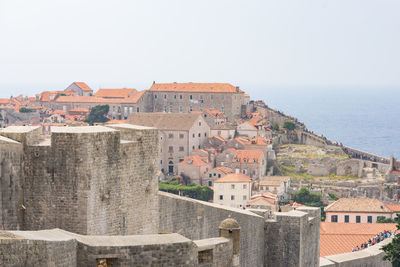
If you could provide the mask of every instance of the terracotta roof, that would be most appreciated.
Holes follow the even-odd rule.
[[[136,89],[130,88],[125,88],[121,89],[100,89],[93,95],[97,97],[108,98],[125,98],[129,96],[131,94],[137,91]]]
[[[400,171],[398,170],[392,170],[391,173],[400,173]]]
[[[198,155],[194,155],[190,156],[185,156],[184,160],[178,164],[182,165],[184,164],[189,165],[196,165],[205,166],[209,165],[207,157],[202,157]]]
[[[400,212],[400,204],[385,204],[385,205],[390,211],[395,212]]]
[[[270,205],[275,205],[276,203],[276,201],[270,198],[267,198],[263,196],[258,196],[249,200],[247,204],[250,205],[261,205],[265,204]]]
[[[68,113],[64,110],[55,110],[51,112],[53,114],[64,115],[64,116]]]
[[[235,157],[233,158],[233,162],[238,162],[238,161],[242,163],[246,162],[251,163],[255,162],[260,163],[263,155],[263,151],[261,150],[237,150],[236,153]]]
[[[237,93],[236,87],[228,83],[154,83],[149,90],[151,91],[170,92],[193,92],[224,93]]]
[[[28,101],[32,102],[36,101],[36,98],[34,97],[30,97],[29,96]]]
[[[134,113],[128,118],[127,122],[131,124],[139,125],[143,126],[154,127],[163,130],[189,130],[196,122],[201,115],[202,114],[184,113],[181,114],[177,113]]]
[[[221,142],[225,142],[225,139],[220,136],[216,135],[216,136],[211,137],[214,138],[215,138],[221,141]]]
[[[224,113],[219,110],[213,110],[207,109],[203,112],[207,113],[211,116],[215,118],[226,118],[226,117],[225,113]]]
[[[216,170],[225,175],[231,173],[233,173],[233,170],[231,168],[223,166],[218,166],[220,167],[215,167],[215,171]]]
[[[377,199],[365,198],[341,198],[325,208],[326,212],[377,212],[388,213],[392,212],[385,206],[385,204]]]
[[[228,174],[214,181],[214,183],[240,183],[251,182],[251,178],[249,176],[242,174],[238,173],[240,174],[230,173],[232,174]]]
[[[82,82],[74,82],[74,84],[78,86],[80,88],[81,88],[82,91],[93,91],[86,83]]]
[[[382,223],[338,223],[320,222],[320,256],[322,257],[331,255],[340,254],[351,252],[353,247],[359,246],[363,243],[367,242],[370,238],[374,238],[378,233],[389,230],[393,232],[397,229],[396,224]]]
[[[141,91],[135,92],[129,95],[125,100],[126,101],[130,103],[136,103],[140,100],[143,95],[147,90],[143,90]]]
[[[272,143],[272,140],[271,139],[267,139],[263,137],[259,136],[257,137],[256,137],[252,139],[248,140],[249,141],[245,144],[252,145],[267,145]]]
[[[0,104],[8,104],[10,101],[10,99],[4,98],[0,98]]]

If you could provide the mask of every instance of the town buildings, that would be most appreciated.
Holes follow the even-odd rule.
[[[262,176],[258,182],[258,191],[261,193],[270,192],[277,195],[279,201],[288,201],[290,198],[289,190],[290,186],[290,177],[286,176]]]
[[[178,174],[183,177],[187,177],[190,178],[190,182],[202,185],[204,184],[203,181],[204,174],[206,173],[213,168],[213,164],[209,161],[208,156],[204,157],[197,155],[193,155],[189,156],[185,156],[185,157],[183,161],[179,162],[178,167]]]
[[[377,199],[369,198],[340,198],[340,199],[331,204],[325,208],[326,214],[326,222],[349,223],[375,223],[379,217],[389,218],[397,220],[397,214],[400,210],[400,204],[386,204]]]
[[[155,112],[178,113],[188,113],[194,111],[203,111],[207,109],[212,110],[218,110],[226,114],[229,119],[241,118],[242,108],[245,104],[244,92],[238,88],[228,83],[154,83],[147,92],[151,97],[150,105]]]
[[[245,207],[250,199],[251,195],[252,180],[249,176],[239,173],[233,173],[225,175],[221,178],[214,181],[214,203],[221,204],[226,206],[235,207]]]
[[[201,148],[208,140],[210,128],[201,115],[197,113],[176,114],[170,113],[133,113],[126,122],[133,124],[151,127],[159,129],[159,169],[166,174],[178,174],[178,163],[184,161],[185,156],[191,155],[192,151]]]

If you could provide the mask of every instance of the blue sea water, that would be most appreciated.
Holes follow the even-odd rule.
[[[394,155],[398,159],[400,159],[400,90],[351,90],[312,90],[306,89],[290,90],[264,89],[262,90],[255,90],[251,94],[256,100],[260,99],[264,100],[266,104],[285,113],[296,117],[301,121],[305,123],[308,129],[323,135],[332,140],[341,142],[348,146],[384,156]]]

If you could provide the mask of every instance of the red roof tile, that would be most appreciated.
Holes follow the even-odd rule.
[[[74,84],[78,86],[80,88],[81,88],[82,91],[93,91],[86,83],[82,82],[74,82]]]
[[[391,211],[386,207],[384,203],[377,199],[367,198],[341,198],[334,202],[325,208],[326,212],[375,212],[390,213]]]
[[[131,94],[137,91],[136,89],[130,88],[125,88],[121,89],[99,89],[94,95],[94,96],[104,98],[126,98]]]
[[[230,173],[232,174],[228,174],[214,181],[214,183],[240,183],[251,182],[251,178],[249,176],[239,173],[240,174]]]
[[[151,91],[170,92],[205,92],[212,93],[210,92],[217,93],[233,93],[237,92],[236,87],[228,83],[154,83],[149,90]]]
[[[242,163],[246,162],[251,163],[255,162],[260,163],[263,155],[263,151],[261,150],[236,150],[236,154],[233,159],[233,162],[240,162]]]
[[[194,155],[190,156],[185,156],[184,160],[178,164],[182,165],[184,164],[189,165],[200,165],[205,166],[209,165],[207,157],[202,157],[198,155]]]

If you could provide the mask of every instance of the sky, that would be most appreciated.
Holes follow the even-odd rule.
[[[44,90],[62,90],[75,81],[84,81],[94,89],[128,87],[148,89],[153,81],[160,82],[228,82],[238,86],[250,93],[261,97],[271,89],[278,89],[287,92],[301,88],[313,90],[382,90],[386,88],[400,89],[400,15],[400,0],[307,0],[299,1],[239,0],[198,1],[186,0],[135,1],[109,0],[67,0],[0,0],[0,98],[21,93],[31,96]]]

